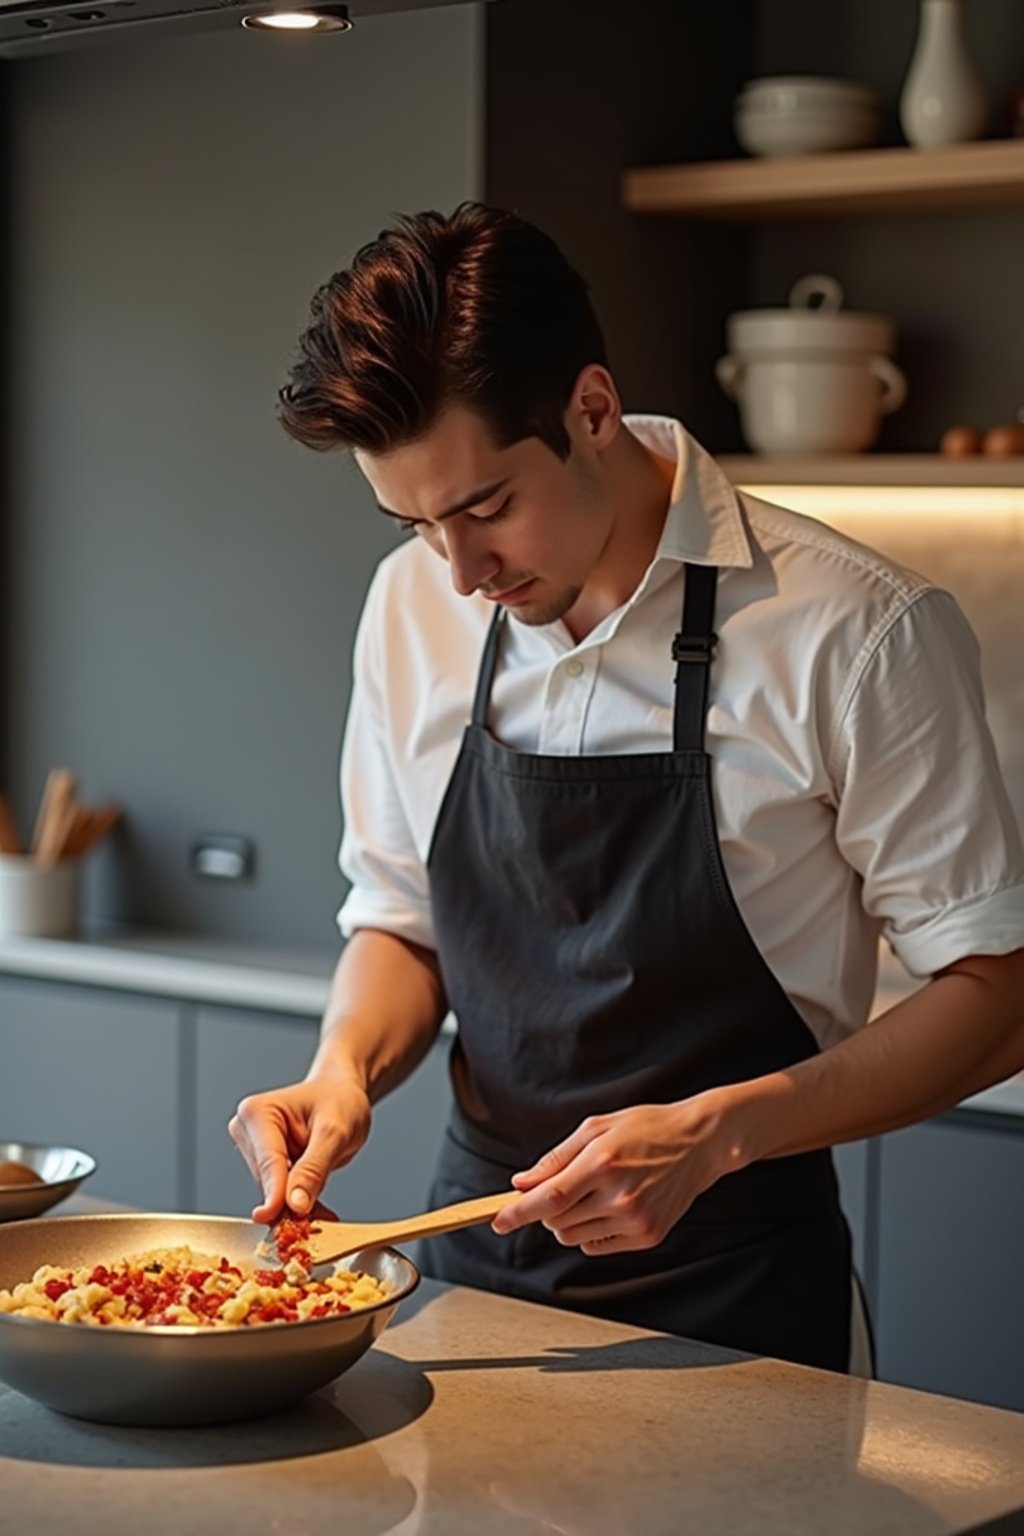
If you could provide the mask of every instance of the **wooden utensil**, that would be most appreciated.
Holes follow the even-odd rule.
[[[44,788],[31,847],[32,853],[41,864],[55,863],[74,817],[74,797],[77,781],[70,769],[56,768],[49,772]]]
[[[453,1204],[406,1219],[382,1222],[356,1223],[313,1220],[310,1238],[301,1245],[308,1251],[312,1264],[328,1263],[361,1249],[386,1246],[444,1233],[491,1220],[504,1207],[521,1198],[518,1192],[510,1191]]]
[[[113,804],[93,810],[81,805],[76,805],[74,819],[66,834],[59,857],[82,857],[114,826],[121,814],[120,808]]]
[[[21,854],[22,850],[18,828],[9,804],[5,796],[0,793],[0,852],[13,855]]]

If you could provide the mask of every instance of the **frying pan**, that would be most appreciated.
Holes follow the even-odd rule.
[[[411,1294],[421,1279],[415,1264],[392,1248],[363,1250],[346,1257],[346,1268],[363,1270],[388,1286],[387,1300],[339,1317],[230,1329],[169,1327],[129,1328],[67,1324],[0,1314],[0,1380],[55,1411],[98,1422],[137,1426],[190,1426],[242,1420],[278,1410],[319,1388],[356,1363],[382,1333],[400,1301]],[[249,1219],[149,1213],[92,1215],[30,1220],[0,1226],[0,1288],[11,1290],[44,1263],[69,1268],[112,1262],[150,1249],[187,1244],[199,1252],[226,1256],[232,1263],[253,1262],[258,1233]]]

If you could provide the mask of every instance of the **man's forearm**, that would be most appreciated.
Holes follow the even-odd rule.
[[[723,1112],[722,1129],[733,1148],[736,1167],[758,1159],[787,1155],[893,1130],[940,1113],[971,1094],[1024,1069],[1024,950],[1002,957],[971,957],[945,970],[913,996],[898,1004],[850,1039],[784,1071],[716,1091]]]
[[[320,1043],[307,1077],[356,1076],[374,1103],[404,1080],[429,1050],[447,1010],[434,953],[382,931],[367,929],[356,932],[339,958],[322,1024]]]

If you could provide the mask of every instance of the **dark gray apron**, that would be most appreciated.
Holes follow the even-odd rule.
[[[472,713],[435,828],[427,866],[440,970],[459,1029],[450,1062],[455,1104],[431,1196],[438,1204],[496,1191],[591,1115],[682,1099],[712,1087],[783,1069],[816,1053],[816,1042],[759,953],[732,896],[719,849],[704,733],[717,569],[687,565],[681,633],[665,648],[676,664],[673,751],[625,755],[548,756],[510,751],[490,734],[485,721],[505,615],[496,612],[482,660]],[[851,1253],[829,1150],[759,1162],[726,1177],[702,1194],[656,1249],[593,1258],[563,1246],[539,1223],[502,1238],[484,1225],[423,1243],[420,1262],[438,1278],[825,1368],[846,1370],[850,1345]]]

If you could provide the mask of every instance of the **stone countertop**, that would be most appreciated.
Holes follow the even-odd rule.
[[[109,987],[198,1002],[250,1008],[319,1019],[325,1007],[337,953],[290,950],[168,932],[118,930],[69,939],[0,937],[0,974]],[[884,945],[880,951],[879,975],[873,1014],[885,1010],[923,984],[908,975]],[[964,1101],[960,1109],[1024,1116],[1024,1073]],[[451,1018],[445,1024],[446,1033],[455,1028]]]
[[[6,1536],[272,1536],[432,1536],[675,1536],[692,1531],[708,1536],[940,1536],[1024,1509],[1024,1416],[853,1378],[809,1370],[466,1289],[424,1282],[374,1349],[347,1374],[288,1413],[242,1425],[192,1431],[116,1429],[59,1417],[0,1387],[0,1534]],[[63,1209],[98,1210],[94,1201],[77,1200]]]
[[[338,952],[299,951],[209,938],[198,935],[146,930],[115,930],[72,938],[0,937],[0,974],[108,987],[206,1003],[219,1003],[318,1018],[322,1017]]]

